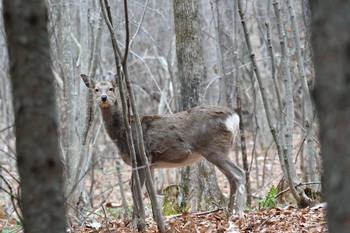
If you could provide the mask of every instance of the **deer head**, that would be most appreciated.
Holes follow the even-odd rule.
[[[86,86],[91,90],[92,90],[96,99],[95,99],[98,104],[100,108],[106,108],[111,106],[115,104],[116,99],[116,95],[115,91],[117,86],[114,80],[110,81],[105,81],[97,82],[93,79],[84,74],[80,74]]]

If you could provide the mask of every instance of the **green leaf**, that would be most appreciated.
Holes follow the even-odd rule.
[[[273,207],[277,205],[276,200],[276,196],[278,193],[277,189],[276,189],[273,185],[268,193],[265,198],[260,198],[259,202],[259,206],[264,208],[269,207]]]

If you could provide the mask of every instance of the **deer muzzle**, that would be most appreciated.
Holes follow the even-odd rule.
[[[106,102],[107,100],[107,95],[101,95],[101,100],[102,102]]]

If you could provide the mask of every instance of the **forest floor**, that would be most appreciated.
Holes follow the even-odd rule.
[[[241,219],[234,215],[228,219],[223,210],[214,210],[206,212],[196,213],[186,213],[175,215],[165,216],[165,225],[168,232],[201,232],[205,233],[218,232],[301,232],[305,233],[314,232],[327,232],[326,208],[322,204],[314,207],[301,209],[296,207],[291,203],[280,203],[273,207],[259,208],[258,200],[257,196],[266,197],[267,193],[273,185],[278,186],[278,178],[266,182],[266,188],[258,191],[260,195],[255,195],[253,202],[252,208],[246,208],[244,215]],[[82,214],[79,220],[71,221],[71,227],[66,232],[88,233],[102,232],[100,233],[129,232],[137,232],[131,226],[131,222],[130,217],[123,217],[124,211],[121,204],[122,203],[118,184],[114,158],[107,158],[94,169],[94,173],[89,173],[87,179],[87,192],[90,190],[93,197],[89,202],[88,207]],[[0,233],[8,233],[23,232],[22,228],[14,211],[9,196],[0,190]],[[153,221],[150,207],[149,198],[145,198],[146,213],[147,217],[146,222],[146,232],[157,232],[157,224]],[[130,206],[132,203],[129,185],[130,173],[130,168],[126,166],[122,162],[122,172],[127,201]],[[228,192],[228,186],[227,181],[221,173],[217,171],[219,186],[226,195]],[[278,160],[275,166],[274,173],[278,174]],[[168,177],[169,173],[163,173],[161,176]],[[252,176],[253,188],[256,182]],[[170,176],[176,174],[176,172],[170,172]],[[92,182],[94,188],[90,189]],[[281,177],[277,175],[275,177]]]
[[[169,216],[165,218],[165,222],[166,232],[182,232],[186,233],[199,232],[203,233],[226,232],[236,233],[247,232],[298,232],[306,233],[327,232],[327,223],[325,217],[325,212],[324,208],[313,208],[299,209],[289,206],[286,208],[273,207],[255,210],[245,210],[244,217],[240,218],[236,217],[232,217],[228,219],[223,211],[213,211],[209,213],[198,213],[184,214],[173,216]],[[130,220],[126,220],[122,218],[110,221],[106,224],[105,220],[84,225],[80,227],[74,227],[71,232],[135,232],[130,226]],[[157,232],[157,226],[149,217],[146,221],[148,222],[145,232]]]
[[[319,233],[327,232],[327,224],[325,216],[325,211],[324,207],[316,208],[299,209],[289,206],[285,208],[273,207],[261,209],[244,211],[244,217],[240,218],[234,216],[227,220],[223,211],[213,211],[209,213],[198,213],[184,214],[173,216],[167,216],[165,219],[166,232],[172,233],[177,232],[191,233],[194,232],[208,233],[221,232],[241,233],[258,232],[271,232]],[[131,225],[130,219],[118,218],[106,222],[104,216],[89,222],[88,221],[81,225],[74,225],[66,232],[87,233],[93,233],[98,232],[103,233],[138,232],[129,226]],[[1,233],[9,233],[22,232],[21,226],[19,225],[18,220],[14,218],[10,219],[2,213],[0,216],[0,225]],[[145,232],[158,232],[155,222],[149,217],[146,220],[147,224]]]

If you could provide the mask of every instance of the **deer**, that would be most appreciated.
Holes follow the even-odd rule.
[[[204,158],[218,168],[226,177],[229,183],[230,188],[229,201],[227,210],[229,215],[236,214],[242,217],[243,213],[245,182],[245,171],[235,164],[229,157],[230,150],[238,129],[240,120],[238,114],[234,111],[226,107],[220,106],[198,106],[173,114],[149,115],[140,115],[140,119],[142,127],[145,150],[146,155],[149,161],[150,170],[162,168],[171,168],[188,166]],[[130,166],[132,165],[131,155],[130,155],[126,137],[126,130],[124,124],[124,118],[122,110],[118,104],[116,91],[117,87],[115,80],[98,82],[86,75],[81,74],[81,77],[87,87],[93,91],[94,100],[95,100],[100,109],[106,131],[110,138],[115,144],[123,161]],[[141,185],[145,183],[145,175],[140,168],[139,173]],[[135,122],[131,119],[130,123],[133,130],[133,135],[135,135]]]

